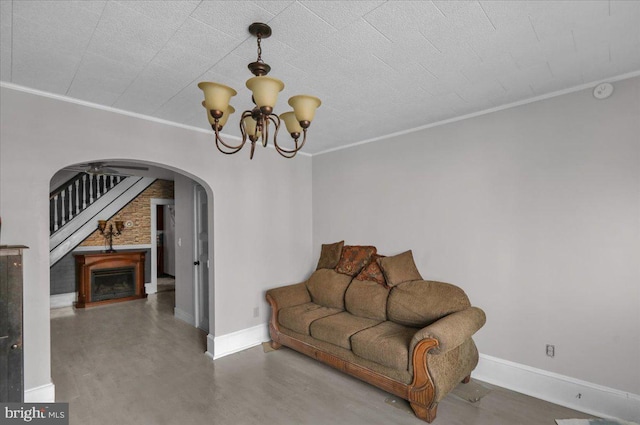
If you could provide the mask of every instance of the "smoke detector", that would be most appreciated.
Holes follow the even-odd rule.
[[[594,88],[593,95],[596,99],[601,99],[599,100],[605,99],[611,96],[614,90],[614,88],[612,84],[608,83],[600,83]]]

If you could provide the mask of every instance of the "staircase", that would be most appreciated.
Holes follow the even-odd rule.
[[[97,229],[97,220],[108,220],[154,182],[155,178],[145,177],[102,175],[79,173],[50,193],[50,267],[55,264]]]

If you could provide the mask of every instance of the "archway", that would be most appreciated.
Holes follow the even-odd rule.
[[[184,171],[170,165],[123,159],[101,159],[86,162],[97,163],[105,163],[108,168],[120,170],[120,165],[125,173],[119,174],[104,173],[89,189],[82,189],[85,183],[72,182],[65,202],[71,206],[71,216],[81,210],[82,198],[91,190],[92,196],[96,198],[97,184],[103,184],[105,189],[113,175],[117,175],[116,180],[126,177],[172,182],[175,193],[170,200],[161,193],[162,189],[150,190],[153,186],[144,190],[152,192],[145,196],[139,195],[141,200],[138,204],[145,203],[146,212],[138,210],[134,207],[127,217],[124,213],[126,207],[119,211],[120,219],[130,227],[125,227],[122,234],[139,232],[136,227],[146,228],[143,244],[138,239],[116,248],[146,250],[148,254],[147,276],[145,288],[148,293],[156,293],[155,278],[156,257],[154,253],[155,245],[152,206],[160,204],[176,204],[177,221],[180,225],[179,235],[176,239],[176,277],[180,284],[176,286],[174,313],[176,317],[194,326],[198,325],[197,313],[198,307],[207,309],[206,314],[199,314],[207,319],[207,323],[200,323],[200,328],[213,331],[213,313],[214,273],[206,273],[206,286],[198,288],[194,266],[195,255],[194,226],[195,210],[194,187],[201,187],[206,194],[206,216],[207,242],[206,259],[199,268],[213,266],[213,192],[206,182]],[[59,294],[61,288],[57,288],[52,267],[49,287],[52,295],[52,306],[70,305],[75,294],[75,287],[72,293]],[[62,183],[67,184],[70,178],[83,169],[76,164],[66,166],[51,178],[51,187]],[[96,249],[94,234],[94,243],[85,243],[78,249],[85,250]],[[114,213],[115,200],[110,206],[111,211],[104,210],[102,220]],[[73,260],[68,253],[66,259],[67,267]],[[90,221],[94,231],[97,215]],[[126,197],[122,193],[117,199],[121,200]],[[141,227],[139,220],[147,220]],[[60,215],[61,210],[57,210],[55,215]],[[109,196],[105,192],[103,200]]]

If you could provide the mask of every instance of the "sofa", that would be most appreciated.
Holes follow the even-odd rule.
[[[438,403],[461,382],[467,383],[478,361],[478,352],[471,336],[484,325],[486,319],[483,311],[471,305],[464,291],[459,287],[443,282],[423,280],[415,265],[411,250],[388,258],[378,255],[374,246],[346,246],[341,242],[323,245],[317,269],[305,282],[267,290],[266,298],[271,307],[269,327],[271,346],[275,349],[286,346],[408,401],[417,417],[428,422],[435,420]]]

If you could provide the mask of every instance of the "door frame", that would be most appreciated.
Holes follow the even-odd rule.
[[[148,294],[152,294],[157,293],[157,214],[156,205],[175,205],[175,199],[169,199],[151,198],[150,202],[151,222],[151,277],[150,282],[145,284],[145,292]]]
[[[210,197],[205,187],[194,181],[193,190],[193,250],[194,262],[197,258],[198,248],[198,187],[200,187],[206,196],[207,214],[203,219],[207,221],[207,244],[208,248],[207,257],[207,265],[209,279],[207,280],[208,294],[206,300],[207,317],[206,328],[206,333],[211,334],[210,294],[212,290],[208,283],[211,278],[210,260],[211,256],[211,248],[210,244],[211,234],[209,219],[209,213],[211,206],[209,201]],[[194,324],[197,329],[205,330],[201,327],[200,314],[200,303],[203,298],[200,292],[199,277],[199,271],[195,265],[193,266],[194,302]]]

